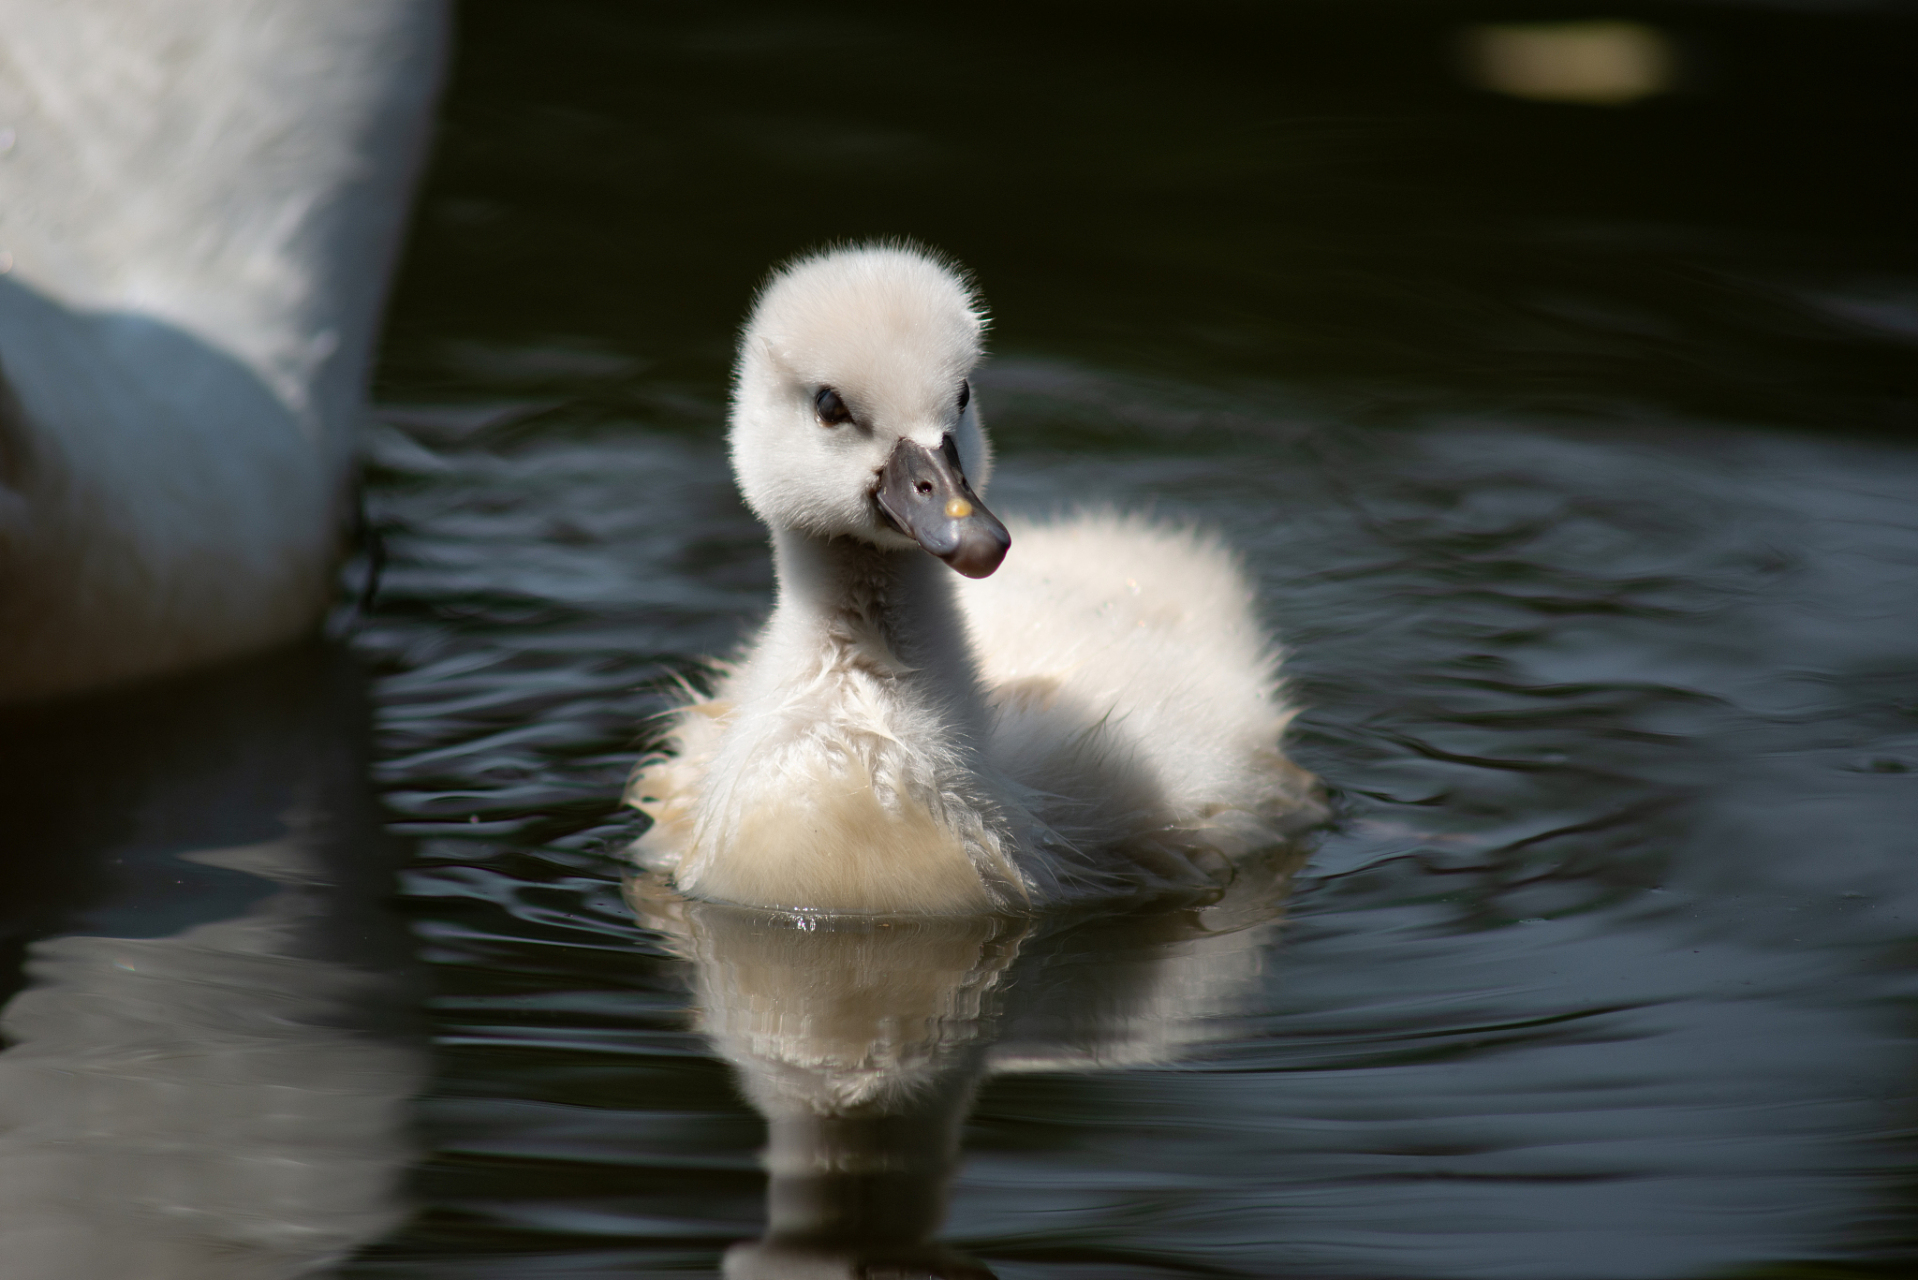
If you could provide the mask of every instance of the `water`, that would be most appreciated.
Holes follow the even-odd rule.
[[[1520,102],[1460,87],[1450,49],[1479,11],[1436,5],[973,10],[951,21],[881,10],[475,4],[391,323],[369,444],[367,511],[384,556],[349,564],[327,642],[171,683],[8,715],[10,739],[37,744],[4,779],[12,828],[43,856],[8,862],[0,1194],[22,1276],[339,1274],[399,1278],[713,1274],[797,1276],[835,1249],[914,1273],[1024,1277],[1844,1277],[1907,1274],[1916,1256],[1912,944],[1918,941],[1918,450],[1918,268],[1910,18],[1869,8],[1666,5],[1632,11],[1678,41],[1681,91],[1625,109]],[[993,506],[1023,512],[1110,502],[1210,524],[1244,551],[1303,707],[1292,751],[1337,791],[1339,820],[1202,912],[885,928],[695,907],[626,884],[618,788],[673,686],[762,616],[772,583],[760,531],[732,494],[719,436],[732,331],[767,265],[824,239],[915,234],[971,264],[995,310],[994,359],[976,383],[1001,455]]]

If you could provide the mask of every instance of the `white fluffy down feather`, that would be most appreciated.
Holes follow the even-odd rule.
[[[1106,512],[1012,527],[1010,552],[979,499],[991,456],[967,377],[982,354],[983,314],[965,281],[949,266],[911,247],[866,246],[805,258],[777,274],[760,296],[740,345],[730,442],[743,496],[771,529],[780,594],[772,617],[714,691],[675,713],[664,753],[641,763],[628,798],[655,819],[635,853],[695,896],[756,906],[911,914],[983,911],[1206,888],[1229,877],[1233,858],[1274,844],[1323,813],[1312,777],[1283,758],[1278,741],[1291,713],[1279,696],[1277,650],[1254,616],[1252,590],[1232,555],[1206,534]]]

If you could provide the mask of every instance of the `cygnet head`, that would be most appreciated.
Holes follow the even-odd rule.
[[[1010,536],[980,501],[992,460],[968,378],[982,354],[983,309],[957,272],[921,250],[893,245],[837,249],[800,260],[779,271],[760,294],[743,336],[736,371],[730,442],[735,477],[748,504],[770,527],[825,538],[853,538],[887,549],[923,548],[968,577],[987,577],[1003,560]]]

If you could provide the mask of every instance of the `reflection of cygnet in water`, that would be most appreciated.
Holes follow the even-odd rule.
[[[794,920],[747,909],[699,903],[685,915],[703,1026],[718,1052],[735,1065],[745,1094],[768,1119],[769,1225],[764,1240],[734,1248],[726,1262],[728,1278],[850,1276],[872,1263],[910,1265],[943,1275],[988,1274],[930,1241],[944,1215],[946,1189],[959,1157],[959,1133],[990,1042],[994,987],[1018,951],[1020,926],[992,918]]]
[[[421,1054],[335,1025],[379,975],[301,953],[314,905],[305,884],[319,869],[295,840],[183,856],[189,861],[254,873],[287,886],[243,914],[159,938],[63,937],[34,943],[28,968],[35,984],[11,1000],[0,1019],[9,1046],[0,1060],[0,1273],[26,1280],[265,1280],[311,1274],[392,1228],[401,1213],[394,1191],[410,1154],[404,1135],[408,1100],[424,1074]]]
[[[631,897],[643,920],[668,932],[689,961],[701,1028],[736,1070],[742,1089],[768,1122],[768,1225],[763,1238],[728,1251],[724,1270],[729,1280],[850,1280],[863,1276],[988,1277],[985,1266],[933,1241],[960,1158],[961,1129],[981,1080],[998,1071],[1076,1070],[1166,1062],[1214,1034],[1254,985],[1292,861],[1249,864],[1223,899],[1207,907],[1085,918],[977,916],[899,917],[796,915],[680,899],[647,878],[633,881]]]

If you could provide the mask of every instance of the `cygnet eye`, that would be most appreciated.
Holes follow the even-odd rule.
[[[969,380],[963,380],[958,395],[957,403],[958,411],[963,413],[966,409],[970,399],[970,389]]]
[[[852,421],[852,415],[839,394],[832,387],[822,387],[816,393],[814,399],[817,414],[822,424],[829,426],[836,426]]]

